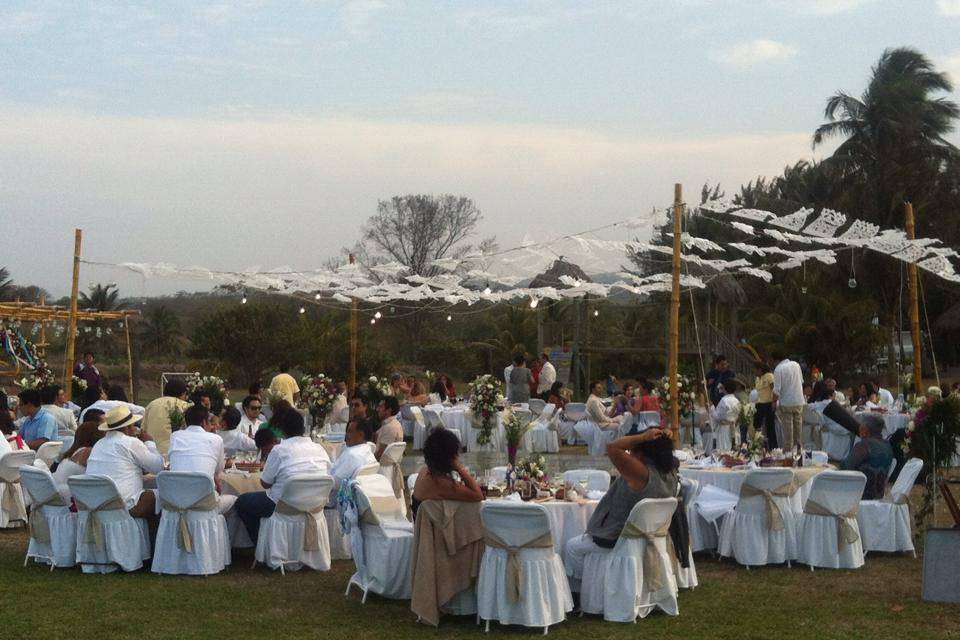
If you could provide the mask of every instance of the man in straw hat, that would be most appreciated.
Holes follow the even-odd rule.
[[[156,511],[156,492],[143,488],[143,474],[148,473],[158,473],[164,469],[164,459],[154,450],[148,448],[144,442],[152,440],[149,435],[139,432],[139,425],[144,416],[134,415],[127,406],[119,406],[107,412],[99,430],[107,432],[94,446],[87,461],[86,474],[108,476],[113,480],[132,517],[146,519],[153,533],[159,520]]]

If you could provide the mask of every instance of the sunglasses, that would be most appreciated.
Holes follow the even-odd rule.
[[[248,408],[252,410],[260,410],[262,407],[262,405],[255,405],[251,404]]]

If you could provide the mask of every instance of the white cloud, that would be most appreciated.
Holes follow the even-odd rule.
[[[847,13],[876,2],[876,0],[791,0],[788,5],[802,13],[829,16]]]
[[[793,57],[797,52],[794,47],[777,41],[766,39],[755,39],[748,41],[740,42],[725,48],[711,52],[710,57],[716,61],[727,66],[745,68],[759,65],[768,62]]]
[[[0,217],[9,220],[4,264],[61,294],[66,287],[73,226],[84,228],[85,254],[91,260],[163,261],[231,269],[289,264],[300,269],[318,265],[357,239],[360,224],[375,211],[377,199],[405,193],[459,193],[473,198],[485,214],[479,235],[497,234],[503,244],[513,244],[525,234],[541,235],[546,224],[556,234],[575,232],[671,202],[673,182],[684,183],[687,194],[696,194],[704,181],[721,182],[728,193],[759,175],[778,174],[784,166],[811,155],[808,132],[665,138],[613,137],[588,130],[524,124],[449,124],[375,121],[353,118],[296,118],[278,115],[215,119],[118,117],[0,104]],[[132,296],[169,290],[170,283],[146,284],[131,278],[120,283]],[[35,252],[35,237],[44,237],[45,252]],[[101,279],[119,278],[115,272],[104,272]]]
[[[937,0],[937,8],[940,15],[950,17],[960,17],[960,0]]]
[[[937,68],[947,73],[954,85],[955,89],[960,88],[960,52],[954,55],[945,57],[937,60]]]
[[[369,33],[373,23],[378,15],[389,7],[383,0],[350,0],[341,8],[341,19],[345,28],[351,35],[359,37],[365,36]]]

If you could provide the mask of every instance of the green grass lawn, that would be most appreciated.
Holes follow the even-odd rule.
[[[50,571],[38,565],[21,566],[28,536],[21,530],[0,530],[0,638],[261,638],[348,638],[352,640],[427,637],[458,638],[522,635],[535,638],[540,631],[494,625],[486,636],[471,618],[444,617],[438,630],[416,623],[408,602],[385,600],[371,595],[363,606],[356,590],[347,598],[342,594],[354,567],[350,561],[336,561],[330,573],[303,571],[285,576],[263,568],[250,569],[251,555],[238,555],[229,571],[207,578],[157,576],[144,571],[135,574],[83,575],[77,570]],[[656,613],[636,625],[607,623],[595,617],[573,618],[551,629],[551,638],[650,638],[673,637],[706,638],[761,638],[785,633],[791,638],[960,638],[960,605],[927,604],[920,601],[921,560],[906,556],[870,555],[864,568],[856,571],[810,571],[803,567],[774,567],[750,570],[705,556],[696,558],[701,587],[680,594],[680,617],[672,618]]]

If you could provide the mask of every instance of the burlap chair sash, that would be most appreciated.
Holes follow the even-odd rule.
[[[511,546],[493,532],[486,530],[483,542],[488,546],[505,550],[507,554],[507,594],[509,602],[514,603],[518,601],[522,592],[523,583],[522,568],[519,558],[520,550],[526,548],[553,548],[552,536],[549,531],[519,546]]]
[[[319,538],[319,525],[315,515],[323,512],[323,505],[307,510],[299,509],[281,500],[276,503],[275,511],[283,515],[303,515],[305,530],[303,551],[320,551]]]
[[[0,478],[0,484],[2,484],[2,509],[7,515],[9,520],[19,520],[23,518],[23,508],[22,495],[17,489],[20,480],[10,481]]]
[[[161,498],[161,506],[163,510],[175,513],[177,518],[177,546],[188,553],[193,553],[193,542],[186,517],[187,512],[192,511],[212,511],[217,509],[217,495],[213,492],[186,507],[180,507]]]
[[[404,498],[403,488],[404,484],[403,474],[398,461],[385,461],[381,460],[381,466],[390,466],[390,479],[394,492],[395,498],[403,500]]]
[[[769,529],[773,531],[779,531],[784,529],[784,521],[782,513],[779,506],[774,499],[776,497],[788,497],[792,495],[794,491],[794,482],[790,481],[780,486],[770,490],[762,489],[746,483],[741,485],[740,495],[743,497],[755,497],[760,496],[764,498],[765,502],[766,522]]]
[[[377,497],[367,497],[370,507],[361,515],[360,520],[366,524],[377,525],[381,524],[380,518],[378,517],[377,512],[386,512],[399,513],[397,499],[396,497],[379,496]]]
[[[104,511],[127,510],[123,500],[120,496],[116,496],[94,508],[88,506],[74,496],[75,502],[79,510],[88,512],[88,516],[85,523],[83,534],[83,543],[94,543],[98,551],[103,551],[104,547],[104,537],[103,526],[99,519],[99,513]]]
[[[808,514],[832,517],[837,520],[838,548],[855,542],[860,539],[857,531],[848,520],[856,518],[859,510],[859,505],[854,505],[849,511],[839,514],[808,498],[804,507],[804,512]]]
[[[59,493],[54,493],[45,500],[41,502],[34,502],[31,508],[29,523],[30,533],[31,537],[38,543],[46,544],[50,542],[50,534],[49,523],[42,507],[47,506],[63,507],[67,506],[63,499]]]
[[[628,520],[621,533],[622,538],[638,538],[646,541],[642,562],[643,562],[644,579],[648,584],[648,591],[654,592],[664,587],[664,578],[658,551],[655,544],[656,538],[667,538],[668,546],[672,547],[672,542],[669,537],[670,520],[654,531],[644,531]],[[670,557],[676,558],[674,553],[669,553]]]

